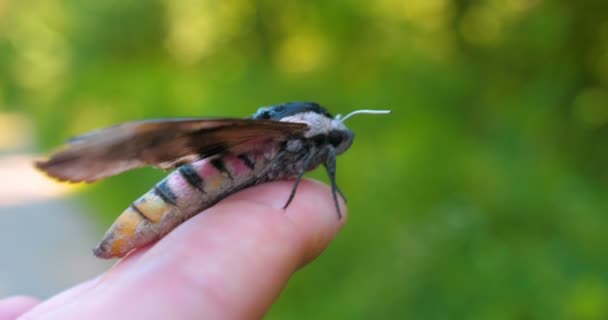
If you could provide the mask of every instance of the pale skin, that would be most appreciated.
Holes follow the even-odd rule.
[[[294,272],[314,260],[328,245],[347,220],[345,216],[338,220],[330,189],[321,183],[305,180],[300,184],[296,197],[286,210],[282,209],[294,181],[272,182],[241,191],[187,221],[151,247],[141,249],[120,260],[109,270],[96,278],[80,284],[44,301],[22,296],[0,300],[0,320],[17,318],[32,319],[261,319],[279,295]]]

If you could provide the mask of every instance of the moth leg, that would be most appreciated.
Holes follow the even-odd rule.
[[[324,165],[326,169],[328,175],[331,182],[332,190],[332,194],[335,204],[339,219],[343,217],[342,216],[337,196],[338,194],[346,201],[342,193],[337,185],[336,178],[336,156],[335,151],[333,147],[327,147],[327,157]]]
[[[336,183],[336,190],[338,194],[343,200],[346,204],[348,202],[347,199],[343,193],[340,189],[338,185]]]
[[[310,158],[304,160],[303,166],[300,172],[299,172],[289,197],[286,203],[282,209],[286,209],[292,201],[295,196],[298,187],[301,180],[309,166],[310,162]]]
[[[300,181],[302,181],[302,178],[306,172],[306,171],[310,165],[310,158],[304,159],[304,163],[299,173],[298,171],[298,176],[296,177],[296,181],[293,185],[293,189],[292,187],[291,192],[289,195],[289,199],[287,199],[287,202],[283,208],[283,210],[287,209],[287,208],[295,196],[296,194],[296,190],[298,190],[298,186],[300,185]]]
[[[288,199],[286,203],[283,208],[284,209],[286,209],[292,201],[295,196],[296,192],[296,191],[301,180],[305,173],[305,170],[301,170],[296,178],[295,182],[292,189]]]

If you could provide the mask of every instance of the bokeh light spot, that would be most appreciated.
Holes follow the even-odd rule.
[[[570,291],[569,300],[564,304],[566,316],[567,314],[572,319],[605,319],[608,314],[608,306],[605,301],[608,301],[608,290],[602,283],[601,279],[581,279],[575,284],[574,288]]]
[[[575,99],[574,104],[574,111],[577,118],[584,126],[591,128],[596,128],[605,124],[608,122],[608,91],[602,88],[591,88],[582,91]]]
[[[297,34],[287,38],[279,48],[277,62],[281,70],[287,73],[304,73],[313,71],[323,65],[327,58],[328,52],[328,44],[319,32],[309,32]]]
[[[460,28],[460,32],[466,40],[474,44],[481,45],[488,45],[496,42],[500,40],[502,29],[502,22],[499,20],[495,11],[487,7],[472,7],[466,11],[461,21]]]
[[[182,0],[178,1],[166,0],[169,28],[165,44],[169,51],[181,64],[194,64],[204,57],[211,55],[218,50],[220,45],[229,41],[248,21],[247,17],[251,11],[251,7],[247,2],[239,1]]]
[[[12,66],[15,78],[23,87],[31,89],[45,89],[59,84],[67,72],[70,64],[70,51],[64,34],[60,29],[64,23],[64,15],[61,8],[55,3],[42,2],[30,10],[19,20],[8,26],[12,28],[12,32],[8,33],[8,37],[15,49],[16,57]]]
[[[32,146],[33,142],[32,130],[33,130],[31,121],[23,115],[18,113],[0,113],[0,152],[19,150],[24,150]]]

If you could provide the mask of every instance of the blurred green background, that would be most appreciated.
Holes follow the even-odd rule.
[[[593,0],[503,0],[255,1],[167,0],[133,1],[24,0],[0,2],[0,111],[20,111],[32,117],[38,130],[41,151],[47,151],[72,135],[132,119],[187,116],[248,116],[260,106],[296,100],[314,100],[326,105],[333,113],[345,113],[356,108],[392,108],[391,116],[358,116],[347,123],[358,134],[354,146],[338,161],[338,181],[350,200],[350,222],[324,255],[296,275],[269,314],[268,319],[608,319],[608,169],[608,2]],[[80,194],[105,227],[133,200],[164,174],[151,168],[131,172],[88,187]],[[325,180],[323,171],[312,175]]]

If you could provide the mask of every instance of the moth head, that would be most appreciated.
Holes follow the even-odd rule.
[[[317,103],[313,102],[289,102],[282,104],[260,108],[253,116],[254,119],[266,119],[290,122],[300,122],[305,123],[309,126],[309,130],[304,134],[304,137],[313,139],[320,144],[330,143],[335,149],[337,153],[343,153],[352,143],[354,133],[348,129],[340,122],[336,122],[334,118],[324,107]]]
[[[327,134],[327,143],[331,144],[334,148],[336,154],[341,154],[347,150],[352,144],[354,139],[354,132],[347,128],[342,125],[341,127],[337,127],[330,130]]]
[[[254,119],[267,119],[279,121],[294,122],[300,122],[305,123],[309,126],[309,130],[304,134],[304,137],[313,139],[321,144],[327,143],[332,145],[336,153],[340,154],[344,152],[352,145],[354,138],[354,132],[344,125],[344,121],[351,116],[364,113],[371,114],[381,114],[388,113],[388,111],[366,110],[359,110],[352,112],[343,118],[338,114],[335,118],[320,104],[313,102],[289,102],[283,104],[260,108],[253,116]]]

